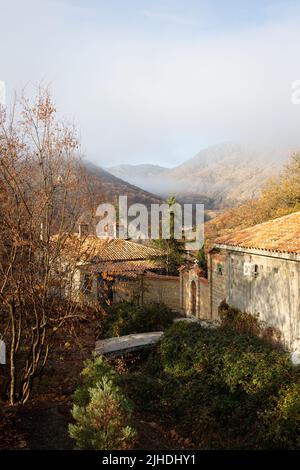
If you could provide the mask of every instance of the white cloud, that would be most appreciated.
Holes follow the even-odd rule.
[[[104,165],[128,162],[150,161],[170,165],[191,156],[204,146],[226,140],[266,141],[270,143],[300,145],[300,106],[291,105],[291,82],[300,78],[299,47],[300,42],[299,11],[291,11],[280,18],[278,11],[262,26],[239,30],[186,34],[186,27],[182,33],[178,23],[178,34],[153,33],[136,28],[131,31],[116,21],[109,24],[92,10],[71,7],[69,3],[31,0],[22,2],[0,0],[0,7],[7,17],[0,32],[0,77],[7,82],[8,92],[29,82],[38,83],[42,80],[46,83],[51,83],[59,109],[79,126],[88,157]]]

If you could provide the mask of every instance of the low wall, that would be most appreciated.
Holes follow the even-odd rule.
[[[211,318],[218,319],[219,315],[218,310],[220,303],[226,299],[226,290],[227,268],[227,255],[223,252],[215,253],[210,256],[209,265],[209,273],[210,289],[211,303],[210,307],[211,313]]]
[[[199,272],[198,269],[192,269],[189,271],[181,271],[181,280],[182,284],[181,289],[181,296],[182,308],[183,312],[187,315],[193,315],[200,319],[211,319],[210,300],[210,287],[209,282],[206,278],[199,276]],[[196,285],[196,311],[192,312],[191,284],[194,281]]]
[[[142,301],[144,304],[154,302],[158,302],[163,303],[173,310],[177,311],[181,311],[180,304],[180,278],[176,276],[168,276],[148,273],[143,276],[143,288]]]
[[[198,318],[203,319],[211,319],[210,304],[210,286],[208,280],[204,278],[200,278],[199,281],[200,292],[199,293],[199,305]]]

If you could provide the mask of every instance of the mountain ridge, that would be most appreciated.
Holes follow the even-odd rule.
[[[289,155],[289,150],[244,143],[224,142],[204,149],[181,164],[171,168],[162,167],[158,165],[145,164],[139,165],[125,165],[108,168],[108,171],[115,175],[122,173],[122,179],[160,196],[165,199],[171,192],[181,202],[207,202],[212,209],[233,206],[258,196],[260,189],[270,176],[276,176]],[[155,168],[155,174],[151,173],[151,168]]]

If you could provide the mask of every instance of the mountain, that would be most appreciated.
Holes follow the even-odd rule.
[[[202,202],[210,209],[218,209],[235,205],[257,196],[261,187],[270,176],[276,175],[290,154],[288,150],[242,143],[222,143],[205,149],[179,166],[169,169],[154,165],[122,165],[118,167],[108,168],[113,175],[122,175],[122,179],[135,184],[164,198],[171,193],[175,195],[180,202]]]
[[[137,177],[148,178],[154,177],[160,175],[168,171],[168,168],[157,165],[149,164],[140,164],[134,165],[126,164],[122,164],[110,168],[109,171],[119,178],[124,179],[130,174],[132,178],[139,178]]]
[[[128,197],[128,205],[136,203],[140,203],[145,205],[149,208],[152,203],[160,203],[163,201],[160,197],[150,193],[113,175],[102,168],[90,162],[84,161],[84,166],[89,184],[89,189],[95,200],[96,205],[105,202],[115,203],[116,199],[119,195]]]
[[[160,191],[160,182],[163,177],[163,175],[167,173],[169,169],[158,165],[148,164],[142,164],[134,165],[126,164],[122,164],[112,167],[108,168],[108,171],[115,176],[123,180],[142,188],[147,191],[157,193],[163,193],[163,191]]]

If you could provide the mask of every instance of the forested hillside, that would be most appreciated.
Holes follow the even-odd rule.
[[[263,188],[259,198],[251,200],[244,204],[226,211],[212,220],[206,223],[205,230],[207,247],[209,247],[218,236],[237,230],[245,228],[300,210],[300,153],[294,153],[278,177],[271,177]]]

